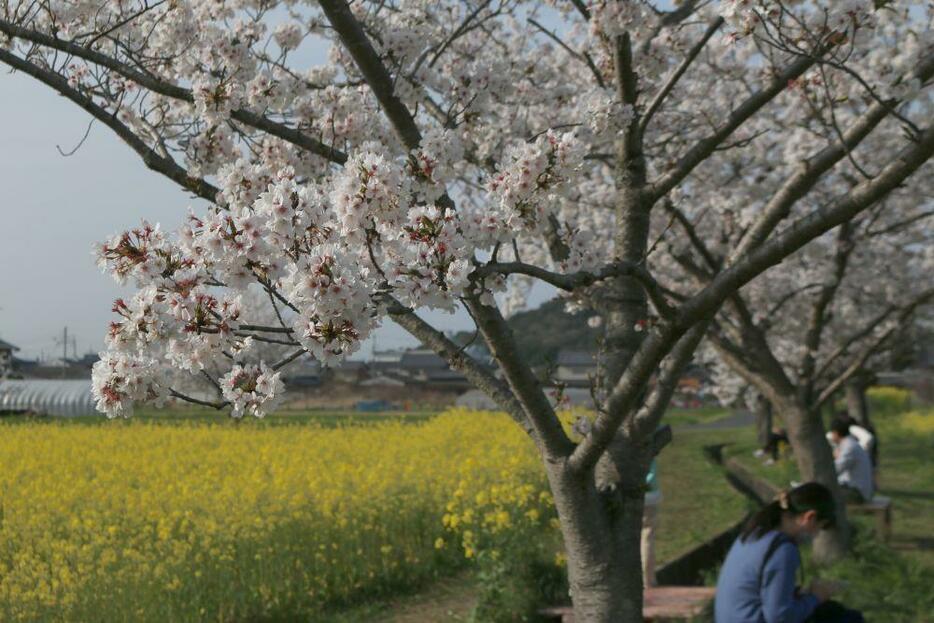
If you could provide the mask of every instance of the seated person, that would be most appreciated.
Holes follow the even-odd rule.
[[[762,449],[762,454],[770,454],[771,458],[770,461],[773,462],[777,461],[779,456],[781,444],[790,444],[786,429],[777,427],[770,430],[766,444]]]
[[[877,440],[874,432],[862,426],[853,418],[845,412],[838,412],[835,418],[848,422],[849,426],[849,434],[855,438],[859,444],[870,456],[874,468],[877,460],[876,452],[877,450]],[[832,439],[832,432],[827,432],[827,438],[831,445],[835,445]]]
[[[848,421],[838,418],[832,423],[830,431],[832,445],[834,446],[834,459],[838,482],[843,490],[844,498],[848,503],[863,503],[871,500],[874,492],[872,463],[869,455],[850,433],[850,426]]]
[[[795,579],[802,565],[798,545],[811,539],[823,528],[832,527],[835,517],[835,507],[831,492],[822,484],[811,482],[781,493],[778,498],[758,511],[749,521],[732,546],[722,566],[718,580],[715,600],[714,619],[716,623],[864,623],[863,615],[829,599],[838,588],[834,583],[814,579],[806,590],[796,588]]]

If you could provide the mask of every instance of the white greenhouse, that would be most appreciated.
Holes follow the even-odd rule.
[[[71,417],[94,414],[95,412],[90,380],[0,380],[0,413],[24,413],[29,412],[37,414],[60,417]]]

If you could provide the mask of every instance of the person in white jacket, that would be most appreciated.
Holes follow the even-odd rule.
[[[830,433],[835,448],[834,453],[835,467],[837,474],[838,482],[843,490],[846,501],[853,503],[863,503],[872,499],[874,491],[872,463],[869,454],[851,434],[850,423],[846,420],[839,418],[832,423]]]
[[[864,450],[872,457],[876,443],[876,438],[873,432],[862,426],[853,418],[846,413],[842,412],[836,414],[835,419],[846,420],[849,425],[849,434],[853,436]],[[832,433],[828,432],[826,436],[833,446]]]

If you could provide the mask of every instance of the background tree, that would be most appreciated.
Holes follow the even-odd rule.
[[[51,86],[119,135],[149,166],[213,204],[172,236],[147,225],[100,246],[101,265],[120,279],[134,279],[139,291],[121,310],[93,379],[101,410],[125,415],[133,402],[169,395],[174,369],[199,373],[208,362],[223,362],[229,371],[217,380],[234,414],[267,412],[282,389],[277,370],[306,351],[329,363],[349,354],[387,317],[440,354],[495,400],[529,435],[540,451],[561,521],[576,615],[584,621],[641,621],[639,549],[644,478],[653,450],[653,436],[680,374],[722,303],[735,304],[741,287],[806,244],[870,208],[912,178],[934,153],[934,130],[926,126],[932,55],[927,16],[894,2],[682,2],[669,11],[647,2],[406,1],[232,2],[46,3],[5,1],[2,5],[0,61]],[[535,279],[563,291],[570,303],[598,311],[603,326],[595,424],[580,444],[570,441],[503,319]],[[728,259],[711,263],[699,288],[662,286],[654,276],[669,269],[660,245],[695,239]],[[471,315],[499,370],[493,374],[415,312],[426,307],[453,309],[459,305]],[[254,281],[295,318],[265,325],[254,322],[239,293]],[[285,359],[254,365],[237,360],[241,344],[250,337],[279,340],[296,349]],[[869,137],[874,141],[866,176],[841,186],[837,169]],[[737,242],[697,222],[729,223],[757,188],[762,193],[748,206],[747,233]],[[304,64],[302,50],[316,42],[329,49],[326,65]],[[813,116],[834,116],[833,133],[811,130]]]
[[[729,384],[751,383],[762,400],[776,408],[786,426],[804,480],[835,481],[835,473],[829,447],[824,440],[823,412],[834,410],[834,399],[844,397],[858,419],[868,423],[864,392],[867,379],[889,367],[891,349],[898,345],[900,337],[913,326],[913,318],[934,299],[929,218],[934,215],[919,197],[929,196],[928,181],[918,181],[918,186],[894,192],[866,212],[815,241],[733,297],[712,322],[708,337],[721,362],[735,373]],[[842,539],[818,542],[818,550],[830,557],[843,543]],[[697,271],[701,255],[676,254],[683,265]],[[852,152],[853,159],[863,158],[859,150]]]

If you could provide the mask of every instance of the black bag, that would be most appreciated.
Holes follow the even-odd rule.
[[[807,619],[806,623],[865,623],[865,620],[861,612],[854,610],[848,609],[838,602],[830,600],[819,605],[815,610],[811,617]]]
[[[838,602],[831,600],[819,604],[806,623],[866,623],[861,612],[848,609]],[[778,548],[783,543],[792,541],[780,532],[771,542],[763,558],[760,569],[760,586],[764,572],[765,565]]]

